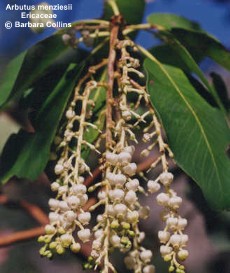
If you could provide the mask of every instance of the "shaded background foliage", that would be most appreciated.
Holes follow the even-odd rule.
[[[179,192],[186,200],[182,214],[189,218],[191,224],[189,229],[191,229],[190,235],[191,239],[190,248],[196,255],[191,255],[189,262],[189,273],[225,273],[230,272],[229,255],[230,254],[229,243],[230,218],[228,212],[218,213],[211,210],[204,199],[200,190],[195,184],[182,174],[180,170],[176,169],[178,179],[175,186]],[[230,42],[229,29],[230,21],[230,1],[219,0],[155,0],[148,3],[146,9],[145,16],[153,12],[170,12],[175,13],[196,21],[206,30],[217,37],[229,48]],[[80,264],[76,261],[76,257],[71,255],[58,259],[51,263],[42,259],[42,266],[38,252],[39,246],[34,242],[24,243],[12,248],[0,249],[0,271],[3,273],[17,273],[76,272],[80,272],[81,268]],[[4,63],[17,54],[43,38],[48,36],[54,31],[50,29],[41,34],[34,34],[28,29],[14,29],[10,31],[1,28],[0,37],[0,50],[1,66],[4,67]],[[40,177],[37,182],[32,185],[27,181],[21,181],[20,187],[13,181],[7,185],[2,190],[3,192],[11,195],[14,200],[25,198],[29,201],[34,202],[43,208],[47,210],[46,203],[50,194],[47,181],[44,177]],[[72,12],[58,13],[59,19],[66,21],[73,21],[86,18],[100,17],[102,8],[102,0],[78,0],[73,2],[75,7]],[[13,205],[8,208],[0,208],[1,219],[6,219],[0,223],[0,232],[1,236],[8,232],[15,229],[19,230],[35,225],[34,221],[25,215]],[[149,241],[149,246],[151,249],[154,242],[152,238],[160,227],[160,223],[156,221],[153,228],[152,220],[157,218],[159,211],[156,211],[150,218],[147,224],[143,227],[147,234]],[[5,132],[10,129],[15,130],[18,125],[11,120],[1,117],[1,131]],[[19,16],[19,12],[4,12],[0,19],[0,25],[3,26],[3,22],[11,18]],[[152,45],[148,35],[140,33],[137,38],[139,42],[148,47]],[[207,58],[202,64],[202,68],[208,73],[215,65]],[[230,82],[228,73],[215,66],[225,77],[227,82]],[[167,272],[157,256],[156,261],[161,267],[158,272]],[[6,5],[9,1],[3,0],[0,4],[0,10],[4,11]],[[7,133],[1,133],[0,138],[1,146],[5,139]],[[23,3],[37,4],[42,1],[36,0],[31,1],[23,1]],[[49,4],[56,4],[57,0],[49,0]],[[153,200],[145,200],[150,205]],[[19,1],[10,1],[10,4],[15,3]],[[63,0],[63,4],[70,1]],[[119,265],[119,262],[116,256],[115,259]],[[199,249],[195,248],[199,245]]]

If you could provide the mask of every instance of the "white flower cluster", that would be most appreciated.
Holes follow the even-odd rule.
[[[129,269],[133,269],[136,272],[150,273],[154,272],[154,266],[150,265],[152,256],[152,252],[144,248],[142,244],[145,234],[139,231],[138,224],[140,219],[146,219],[149,215],[149,208],[141,206],[138,200],[138,192],[144,192],[144,188],[141,187],[137,176],[137,165],[132,160],[134,150],[134,146],[128,144],[128,140],[137,142],[135,134],[133,130],[140,122],[145,123],[145,117],[149,115],[149,111],[139,116],[137,109],[141,103],[142,99],[146,101],[148,97],[145,89],[132,80],[131,74],[142,78],[145,76],[137,69],[140,65],[139,60],[132,57],[128,51],[130,47],[135,50],[133,42],[129,40],[118,41],[117,50],[121,50],[121,56],[118,64],[121,75],[118,82],[119,88],[118,110],[120,114],[120,118],[114,122],[115,127],[111,129],[112,144],[105,153],[103,161],[104,163],[103,169],[104,179],[101,183],[102,189],[98,193],[98,202],[93,209],[100,205],[104,205],[105,209],[103,214],[97,217],[97,224],[94,228],[94,238],[91,255],[94,259],[96,267],[100,264],[104,264],[104,268],[101,272],[108,272],[109,268],[113,273],[115,270],[109,260],[108,256],[112,249],[117,248],[121,251],[128,254],[125,259],[125,263]],[[136,102],[134,106],[128,102],[128,98],[132,92],[136,98]]]
[[[165,187],[166,191],[158,194],[156,198],[158,204],[164,207],[163,220],[166,224],[165,229],[158,232],[158,237],[161,243],[160,252],[165,261],[170,261],[171,263],[169,269],[170,273],[176,270],[177,273],[184,273],[184,266],[178,261],[183,261],[187,258],[189,253],[185,248],[187,244],[188,240],[188,236],[182,233],[187,225],[187,221],[185,218],[181,218],[178,214],[178,210],[182,202],[182,197],[177,196],[176,192],[169,188],[173,179],[173,174],[165,170],[158,178],[159,182]]]
[[[89,173],[90,169],[81,156],[81,151],[83,146],[89,147],[84,139],[84,133],[90,125],[87,121],[87,113],[94,103],[89,98],[90,93],[96,86],[96,82],[88,82],[82,96],[77,93],[76,92],[74,100],[66,111],[66,117],[67,123],[63,134],[63,138],[60,142],[60,137],[56,137],[55,144],[57,145],[56,152],[60,154],[60,158],[55,165],[54,170],[57,180],[51,184],[52,191],[56,193],[56,198],[51,198],[49,201],[49,206],[51,211],[49,214],[50,223],[45,228],[46,235],[39,237],[39,241],[45,243],[44,247],[41,248],[40,252],[42,256],[52,257],[53,253],[62,254],[66,248],[70,248],[74,252],[79,252],[81,247],[80,243],[85,243],[90,240],[91,233],[89,229],[84,227],[89,224],[91,217],[91,213],[83,210],[88,200],[87,189],[85,185],[83,184],[85,179],[84,177],[85,173]],[[74,111],[76,104],[81,105],[81,111],[79,115]],[[80,242],[77,242],[72,233],[78,228],[77,237]],[[75,141],[77,142],[76,151],[71,147],[71,143]],[[74,128],[77,128],[76,132]]]
[[[102,180],[90,186],[88,192],[97,191],[98,200],[87,212],[84,208],[88,200],[87,189],[84,183],[86,175],[91,173],[88,165],[82,157],[82,149],[90,149],[99,153],[97,147],[104,148],[101,141],[99,146],[88,142],[84,138],[84,134],[90,127],[101,133],[97,126],[88,121],[94,102],[90,98],[91,91],[98,87],[99,82],[89,81],[80,96],[81,85],[75,91],[75,97],[65,114],[67,122],[62,138],[56,138],[57,152],[60,157],[54,169],[57,179],[51,186],[52,190],[57,193],[55,198],[50,199],[49,204],[51,211],[49,215],[50,224],[45,227],[46,234],[38,239],[46,244],[39,253],[50,258],[54,252],[61,254],[68,248],[75,252],[79,252],[82,244],[92,239],[92,251],[85,268],[96,268],[102,265],[101,273],[117,272],[110,261],[110,254],[115,248],[126,254],[124,262],[128,269],[138,273],[155,273],[155,267],[151,263],[153,254],[151,250],[144,248],[143,243],[146,233],[139,231],[139,220],[148,218],[150,209],[148,206],[142,206],[139,201],[139,194],[157,193],[156,200],[158,204],[164,208],[163,219],[165,226],[164,230],[159,231],[158,236],[161,243],[160,251],[165,261],[171,261],[169,272],[184,273],[184,267],[179,263],[187,258],[188,252],[185,248],[189,237],[183,233],[188,221],[178,215],[178,210],[183,200],[170,188],[173,180],[173,174],[168,171],[168,161],[167,156],[171,156],[171,152],[163,139],[160,125],[154,112],[149,103],[149,97],[144,86],[137,83],[136,79],[141,80],[145,75],[139,70],[140,64],[139,60],[133,57],[131,52],[138,51],[132,41],[126,40],[117,41],[116,48],[117,55],[120,58],[115,65],[116,69],[118,92],[116,92],[114,100],[109,101],[111,111],[106,111],[106,133],[100,135],[99,140],[106,140],[105,146],[106,150],[100,159],[102,175]],[[132,144],[137,142],[135,128],[143,126],[143,141],[148,143],[148,147],[141,152],[141,156],[148,156],[155,146],[158,146],[159,156],[151,165],[150,171],[159,166],[160,173],[156,179],[147,180],[146,186],[142,187],[140,184],[137,164],[133,160],[135,148]],[[96,210],[99,206],[103,206],[103,212],[96,217],[96,224],[91,231],[87,226],[91,219],[91,212]],[[89,38],[89,32],[82,32],[83,38]],[[165,192],[158,193],[163,188]],[[72,235],[76,230],[76,236]]]
[[[135,250],[131,252],[125,257],[124,261],[127,268],[127,269],[132,270],[135,272],[151,273],[155,273],[155,266],[153,265],[148,264],[151,261],[152,257],[152,252],[143,248],[142,249],[139,253],[137,250]],[[140,262],[147,265],[145,265],[143,266],[143,270],[142,268],[142,264],[141,266]]]
[[[152,257],[152,252],[139,247],[145,237],[145,233],[138,231],[138,223],[140,218],[147,219],[149,212],[149,207],[142,207],[138,201],[137,193],[144,190],[140,185],[139,180],[135,177],[137,173],[137,168],[136,164],[132,162],[132,158],[134,151],[134,146],[126,146],[125,142],[124,147],[119,153],[106,151],[105,156],[105,179],[100,183],[104,186],[104,190],[98,191],[98,204],[106,206],[103,214],[97,216],[97,224],[94,228],[94,238],[91,255],[94,259],[96,266],[105,261],[109,251],[116,248],[125,253],[127,252],[130,254],[126,257],[125,264],[131,253],[137,253],[132,255],[132,259],[136,259],[133,268],[137,273],[140,268],[141,272],[153,272],[152,267],[148,265]],[[108,261],[108,268],[113,269],[111,264]],[[138,264],[139,269],[135,264]]]

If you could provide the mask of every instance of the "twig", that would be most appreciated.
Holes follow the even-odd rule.
[[[49,220],[47,216],[39,207],[24,200],[20,201],[20,206],[28,213],[38,222],[42,225],[44,225],[48,224]]]
[[[21,201],[19,205],[32,215],[36,220],[42,224],[42,226],[22,231],[18,231],[8,235],[0,238],[0,247],[3,247],[11,245],[19,242],[28,240],[33,239],[45,233],[44,227],[48,222],[48,218],[45,214],[40,208],[25,201]],[[93,205],[97,202],[95,198],[90,198],[88,202],[86,204],[83,209],[86,211]],[[2,204],[6,204],[10,201],[9,200],[5,195],[1,195],[0,198],[0,203]]]
[[[87,186],[91,185],[94,181],[101,173],[101,171],[99,167],[97,167],[92,173],[92,177],[91,175],[87,177],[84,183],[86,186]]]
[[[37,206],[38,205],[32,204],[24,200],[21,200],[17,202],[18,206],[22,208],[31,216],[39,223],[42,225],[44,225],[48,223],[48,219],[47,215]],[[11,202],[11,200],[5,195],[0,195],[0,204],[5,205],[10,204]]]
[[[156,159],[157,158],[150,156],[152,157],[147,158],[146,160],[142,162],[137,165],[137,173],[148,170],[149,168]]]
[[[113,97],[114,77],[115,71],[116,51],[115,47],[118,38],[120,23],[122,19],[121,16],[115,16],[112,21],[111,23],[112,27],[111,26],[110,43],[110,47],[108,61],[108,85],[107,89],[106,106],[106,147],[109,148],[112,143],[112,141],[111,128],[113,124],[112,117],[112,111]],[[113,2],[112,0],[111,3]]]
[[[34,228],[28,230],[15,232],[11,234],[0,238],[0,247],[10,246],[11,245],[20,242],[29,240],[39,236],[43,234],[44,234],[44,227],[42,226]]]

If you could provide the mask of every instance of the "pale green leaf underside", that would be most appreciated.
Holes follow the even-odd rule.
[[[153,106],[157,111],[161,119],[167,135],[170,146],[175,156],[175,159],[179,166],[195,180],[201,188],[206,198],[214,207],[223,209],[230,208],[230,161],[225,152],[230,141],[230,133],[226,123],[224,117],[219,110],[213,108],[200,97],[183,72],[179,69],[164,65],[160,63],[154,57],[145,61],[145,68],[148,73],[148,81],[147,85]]]

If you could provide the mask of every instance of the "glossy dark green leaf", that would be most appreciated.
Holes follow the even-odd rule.
[[[50,148],[56,133],[58,125],[62,116],[67,103],[72,92],[79,72],[75,65],[71,65],[58,84],[50,94],[37,114],[33,123],[35,131],[34,133],[29,133],[22,130],[16,135],[12,135],[8,141],[3,151],[1,158],[0,181],[5,182],[14,175],[20,178],[27,178],[33,180],[43,171],[48,161],[50,152]]]
[[[147,87],[150,94],[151,101],[159,116],[165,129],[169,144],[174,154],[177,164],[198,183],[207,199],[213,207],[220,209],[230,209],[230,187],[229,183],[230,171],[230,161],[226,154],[227,148],[230,142],[230,132],[223,115],[220,111],[210,106],[195,90],[185,75],[180,69],[164,65],[159,62],[153,57],[145,61],[145,68],[148,74],[148,78]]]
[[[182,16],[179,16],[175,14],[167,13],[154,13],[147,17],[148,22],[154,25],[158,25],[168,30],[170,30],[173,28],[180,28],[192,30],[200,30],[200,27],[198,23],[191,21],[186,18]]]
[[[205,57],[209,57],[230,71],[230,51],[225,48],[217,39],[204,31],[199,27],[199,25],[183,17],[171,14],[160,14],[156,13],[149,16],[147,21],[152,24],[156,25],[159,31],[163,31],[166,30],[173,34],[176,39],[184,46],[195,59],[201,60]]]
[[[230,111],[230,101],[228,93],[228,90],[226,85],[224,81],[220,75],[214,72],[213,71],[210,75],[212,79],[213,85],[221,100],[226,110],[226,111]]]
[[[27,52],[23,52],[10,62],[3,73],[2,77],[1,75],[0,86],[0,106],[6,101],[10,94],[12,90],[18,74],[19,72],[25,57],[26,53]]]
[[[225,48],[218,40],[206,33],[196,31],[181,29],[172,29],[171,32],[187,49],[192,55],[200,56],[200,58],[209,57],[222,66],[227,69],[230,70],[230,51]]]
[[[133,1],[127,0],[116,0],[116,2],[118,6],[120,12],[123,16],[125,20],[128,24],[137,24],[142,22],[143,14],[144,14],[145,2],[144,0],[131,0]],[[103,17],[106,20],[110,20],[111,16],[113,16],[113,13],[110,5],[105,1]]]
[[[65,45],[62,40],[62,35],[57,34],[38,43],[31,48],[26,52],[23,53],[9,64],[6,75],[4,75],[2,81],[0,85],[0,108],[11,99],[15,97],[17,98],[21,96],[23,92],[30,88],[33,83],[55,62],[58,58],[68,50],[68,46]]]
[[[166,64],[177,67],[185,71],[188,71],[188,67],[187,66],[175,50],[172,49],[172,47],[166,44],[158,46],[157,46],[150,49],[149,52],[157,58],[161,63]]]
[[[212,95],[215,100],[217,104],[223,112],[224,113],[226,113],[225,109],[215,89],[209,83],[202,71],[193,57],[187,49],[170,31],[166,30],[160,30],[158,34],[158,35],[171,49],[171,55],[175,55],[174,58],[174,63],[181,68],[187,72],[196,74],[207,89]],[[153,17],[149,17],[148,19],[150,23],[153,23],[152,18]],[[178,59],[176,63],[175,62],[175,58],[177,58]],[[173,57],[169,57],[170,60]],[[169,50],[168,53],[169,55]]]

